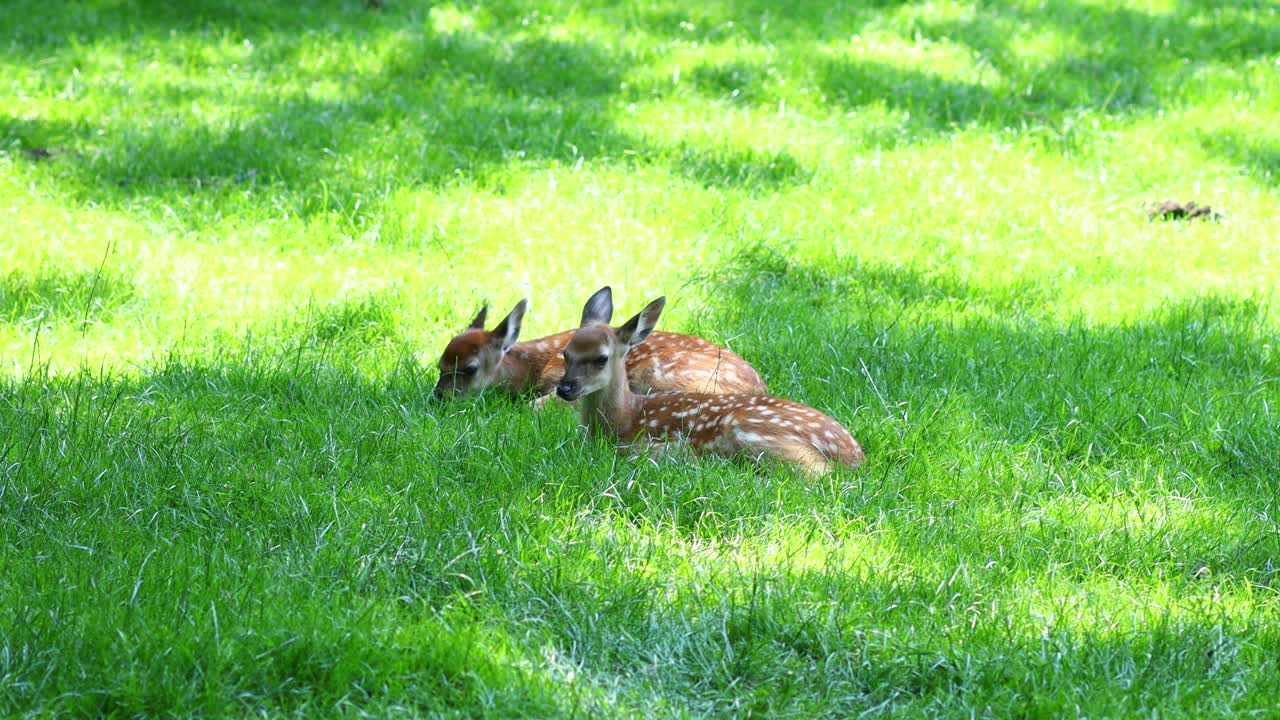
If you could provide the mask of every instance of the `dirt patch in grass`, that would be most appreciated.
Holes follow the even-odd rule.
[[[1182,203],[1171,200],[1154,204],[1148,208],[1148,216],[1149,220],[1175,221],[1180,220],[1210,220],[1216,222],[1222,220],[1222,215],[1207,205],[1201,205],[1193,201]]]

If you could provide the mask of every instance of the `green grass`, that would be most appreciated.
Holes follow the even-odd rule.
[[[1186,0],[866,3],[494,0],[453,4],[392,0],[378,12],[355,0],[303,2],[9,1],[0,17],[0,716],[604,717],[1231,717],[1274,714],[1280,705],[1280,326],[1273,296],[1280,283],[1280,16],[1271,2]],[[818,483],[717,460],[642,462],[581,438],[570,415],[492,399],[433,404],[434,358],[485,299],[503,311],[528,294],[527,338],[570,327],[589,292],[608,282],[624,316],[660,293],[670,298],[661,326],[725,342],[756,364],[776,393],[813,404],[843,421],[868,450],[865,468]],[[1148,223],[1142,206],[1165,198],[1211,203],[1224,223]]]

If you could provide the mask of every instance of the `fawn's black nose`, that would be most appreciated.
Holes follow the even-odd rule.
[[[556,389],[557,395],[561,398],[567,401],[573,401],[581,394],[581,388],[577,383],[565,381],[559,384]]]

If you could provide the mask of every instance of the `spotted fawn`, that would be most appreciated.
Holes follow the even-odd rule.
[[[582,422],[591,434],[615,437],[630,447],[645,448],[658,455],[669,442],[686,440],[696,452],[748,457],[754,460],[773,459],[795,464],[809,476],[822,476],[837,465],[856,467],[864,461],[864,451],[847,430],[834,419],[804,404],[762,394],[714,394],[678,391],[649,395],[637,395],[629,382],[629,355],[645,343],[665,305],[665,298],[657,299],[616,330],[608,325],[612,311],[594,297],[585,306],[581,328],[575,331],[562,352],[566,368],[556,392],[563,400],[579,400]]]

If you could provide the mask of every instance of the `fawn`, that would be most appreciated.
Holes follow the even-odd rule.
[[[862,448],[846,429],[835,420],[808,406],[784,399],[763,395],[670,392],[645,396],[633,394],[623,369],[627,356],[648,337],[665,305],[665,297],[655,300],[625,324],[615,329],[607,324],[611,314],[587,303],[581,328],[575,332],[563,351],[566,370],[556,392],[562,399],[572,401],[581,398],[580,410],[583,423],[592,435],[604,434],[618,438],[628,445],[647,445],[654,455],[661,454],[666,442],[686,437],[696,452],[710,452],[728,456],[745,455],[757,460],[770,458],[793,463],[810,476],[822,476],[835,464],[856,468],[865,459]]]
[[[527,299],[522,299],[491,332],[484,329],[487,307],[481,309],[469,327],[450,341],[439,361],[440,376],[434,391],[436,397],[479,391],[489,387],[498,387],[516,395],[531,393],[542,396],[553,392],[563,375],[565,367],[561,353],[575,331],[568,331],[525,342],[517,342],[522,320],[528,306]],[[679,390],[704,392],[750,394],[767,392],[760,374],[740,356],[702,338],[672,333],[656,332],[626,357],[626,376],[632,390],[637,393]],[[608,285],[592,295],[586,304],[592,318],[603,317],[607,323],[612,313],[612,292]]]

